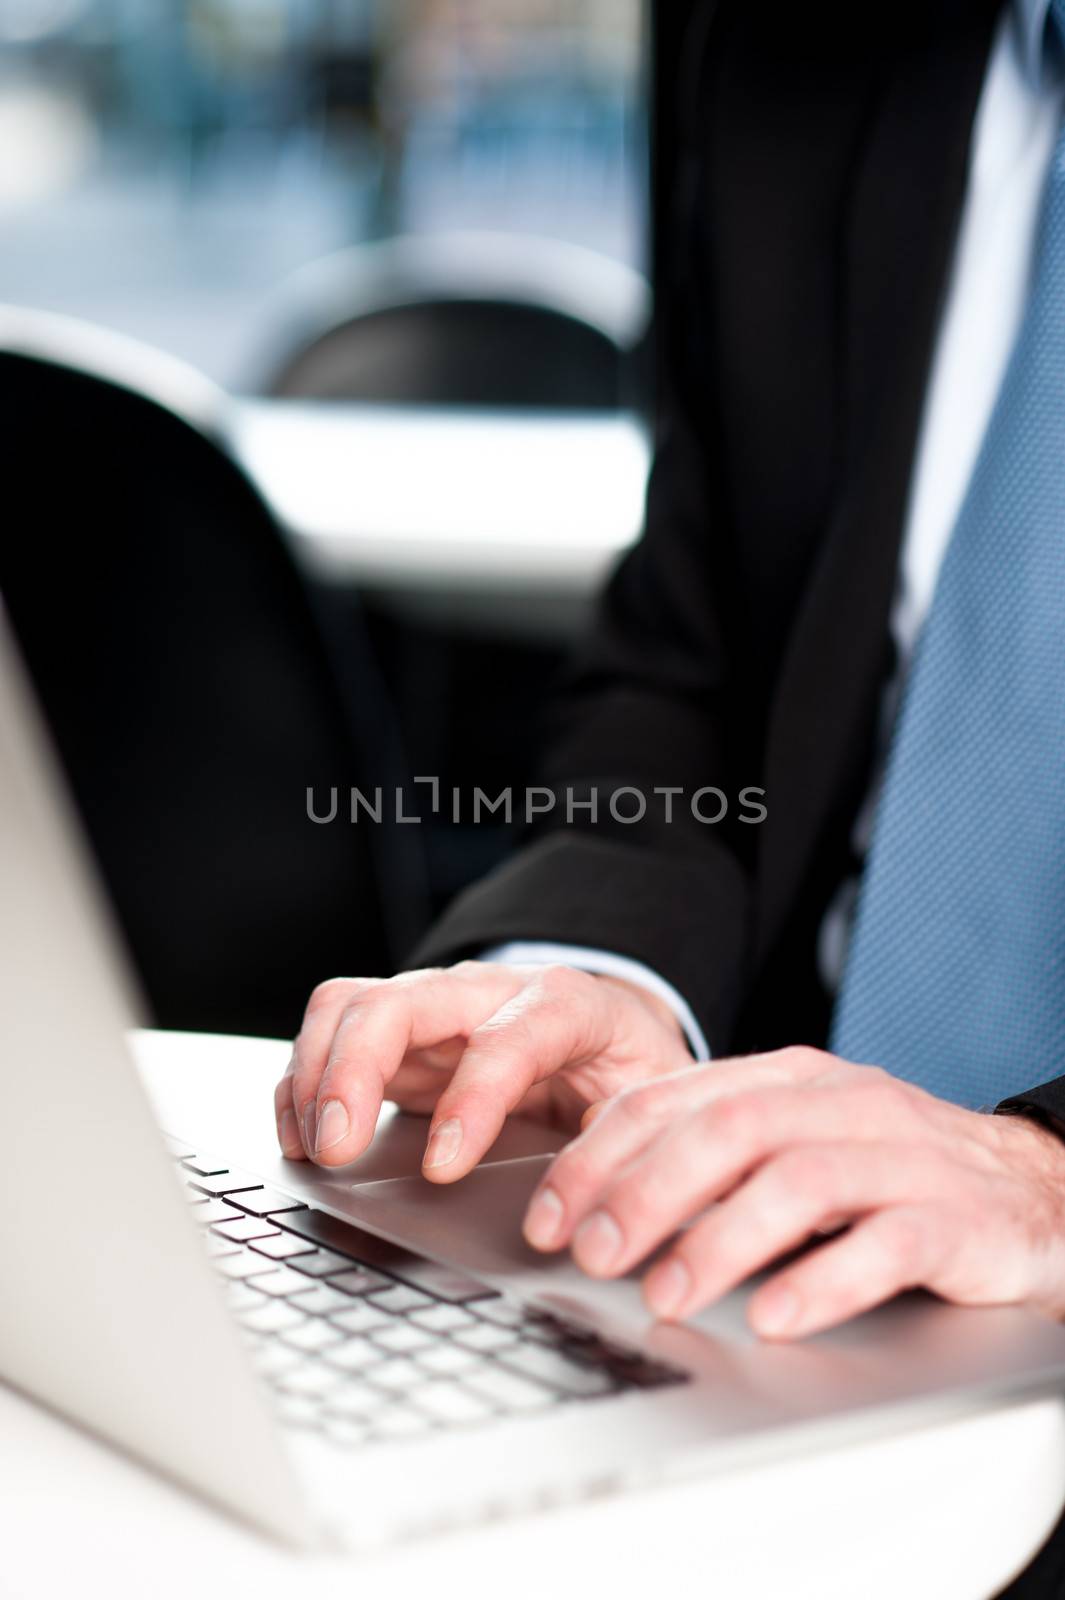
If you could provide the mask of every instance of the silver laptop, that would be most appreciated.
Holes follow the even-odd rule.
[[[129,1049],[130,985],[10,642],[0,633],[0,1039],[4,1138],[0,1174],[0,1377],[282,1540],[356,1546],[836,1442],[1065,1384],[1065,1329],[1015,1311],[959,1311],[915,1295],[801,1346],[761,1346],[745,1331],[739,1294],[682,1328],[651,1325],[634,1282],[591,1283],[567,1263],[539,1258],[521,1244],[519,1218],[553,1144],[541,1130],[513,1122],[481,1168],[453,1189],[430,1186],[417,1175],[424,1127],[388,1112],[368,1154],[342,1174],[282,1162],[269,1135],[270,1111],[248,1105],[247,1128],[233,1110],[240,1082],[187,1091],[173,1074],[165,1136],[156,1125]]]

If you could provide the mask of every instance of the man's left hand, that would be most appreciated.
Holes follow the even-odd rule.
[[[689,1067],[625,1091],[589,1114],[584,1131],[557,1156],[529,1206],[524,1230],[531,1245],[550,1251],[570,1245],[578,1265],[595,1277],[624,1275],[689,1223],[644,1277],[644,1293],[651,1311],[664,1319],[683,1319],[821,1233],[825,1242],[778,1269],[751,1297],[748,1314],[753,1330],[765,1338],[796,1338],[837,1324],[908,1288],[925,1287],[949,1301],[965,1305],[1022,1304],[1065,1318],[1065,1142],[1026,1118],[972,1112],[942,1101],[873,1067],[855,1065],[813,1049],[798,1047],[764,1055]]]

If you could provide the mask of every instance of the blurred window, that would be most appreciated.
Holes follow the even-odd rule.
[[[640,72],[641,0],[3,0],[0,4],[0,299],[62,311],[114,327],[184,356],[224,384],[239,387],[254,364],[261,319],[278,284],[304,263],[347,245],[399,232],[492,228],[545,234],[582,244],[624,261],[642,265],[644,136]]]

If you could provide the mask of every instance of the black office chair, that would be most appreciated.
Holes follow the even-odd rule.
[[[390,871],[386,830],[345,823],[347,787],[402,781],[399,757],[364,639],[351,638],[349,659],[363,666],[355,694],[345,695],[308,597],[273,520],[241,471],[216,442],[225,416],[222,397],[176,362],[65,320],[0,308],[0,427],[4,453],[5,532],[0,552],[0,591],[30,668],[156,1019],[165,1026],[291,1035],[313,983],[338,972],[384,973],[397,954],[396,906],[419,880],[409,827],[399,876]],[[321,827],[307,817],[306,790],[316,786],[320,808],[333,784],[341,789],[338,821]],[[418,917],[406,900],[398,913]]]
[[[341,251],[298,272],[267,311],[260,370],[251,380],[256,391],[278,397],[510,409],[610,411],[642,404],[641,358],[649,311],[649,291],[643,278],[631,269],[587,249],[540,237],[499,234],[445,234],[403,237]]]

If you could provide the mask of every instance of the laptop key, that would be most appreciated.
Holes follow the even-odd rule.
[[[287,1394],[298,1394],[323,1399],[343,1384],[344,1379],[336,1372],[331,1370],[318,1361],[301,1360],[297,1357],[298,1363],[279,1373],[276,1379],[276,1387]]]
[[[272,1225],[265,1221],[252,1217],[239,1216],[237,1219],[213,1224],[211,1231],[225,1239],[240,1242],[246,1242],[253,1239],[267,1237],[278,1232]]]
[[[497,1366],[486,1363],[466,1381],[471,1389],[503,1410],[518,1412],[542,1409],[556,1401],[559,1397],[544,1387]]]
[[[477,1315],[499,1326],[509,1328],[521,1328],[528,1319],[528,1312],[522,1307],[501,1299],[476,1306]]]
[[[322,1278],[343,1272],[351,1267],[350,1261],[328,1250],[319,1249],[291,1257],[293,1267],[302,1273],[315,1278]]]
[[[263,1258],[251,1255],[246,1249],[234,1245],[235,1254],[218,1257],[212,1264],[220,1272],[230,1279],[242,1279],[254,1277],[260,1280],[255,1286],[259,1287],[263,1275],[275,1276],[270,1272],[269,1263]]]
[[[364,1334],[378,1328],[383,1328],[392,1324],[392,1319],[366,1302],[359,1304],[353,1304],[349,1310],[332,1313],[329,1318],[335,1325],[352,1334]]]
[[[313,1252],[313,1247],[309,1243],[278,1231],[271,1236],[251,1241],[251,1248],[260,1254],[279,1261],[291,1256]]]
[[[571,1360],[560,1352],[540,1345],[517,1344],[499,1354],[498,1361],[506,1368],[572,1395],[593,1396],[612,1392],[617,1386],[607,1370]]]
[[[443,1266],[385,1241],[357,1227],[311,1207],[307,1210],[276,1218],[282,1228],[353,1259],[360,1266],[380,1271],[388,1278],[425,1291],[434,1299],[464,1303],[498,1298],[495,1291],[453,1268]]]
[[[192,1203],[190,1208],[193,1219],[203,1225],[209,1225],[221,1222],[239,1220],[243,1214],[224,1201],[217,1199],[208,1199],[195,1191],[189,1191],[189,1198]]]
[[[188,1181],[190,1186],[209,1196],[219,1197],[226,1194],[257,1189],[263,1187],[261,1181],[253,1176],[228,1169],[216,1175],[189,1173]]]
[[[279,1191],[263,1186],[251,1191],[237,1191],[238,1197],[236,1203],[245,1211],[252,1215],[262,1217],[274,1214],[282,1215],[308,1209],[306,1203],[285,1195]]]
[[[418,1352],[415,1358],[419,1366],[435,1377],[449,1377],[468,1373],[479,1368],[480,1364],[475,1355],[450,1342],[439,1342],[431,1348]]]
[[[454,1335],[454,1341],[465,1349],[480,1353],[491,1354],[508,1348],[517,1343],[518,1335],[513,1329],[501,1327],[492,1324],[482,1323],[471,1328],[457,1331]]]
[[[307,1319],[290,1303],[284,1300],[266,1300],[258,1308],[251,1308],[238,1314],[238,1320],[241,1326],[250,1331],[260,1333],[279,1333],[301,1326]]]
[[[414,1326],[408,1322],[398,1322],[371,1335],[373,1343],[381,1349],[392,1354],[407,1354],[432,1347],[435,1342],[431,1334]]]
[[[321,1351],[343,1340],[343,1334],[323,1319],[311,1318],[302,1320],[302,1325],[289,1330],[281,1331],[280,1336],[283,1342],[295,1349],[311,1352]]]
[[[439,1333],[453,1332],[459,1329],[476,1326],[476,1319],[468,1312],[453,1304],[438,1304],[422,1309],[417,1309],[411,1312],[410,1321],[423,1328]]]
[[[635,1388],[651,1388],[690,1382],[692,1376],[682,1370],[666,1366],[649,1359],[640,1359],[618,1367],[617,1374],[625,1386]]]
[[[330,1365],[346,1372],[361,1372],[379,1364],[386,1359],[386,1353],[378,1348],[365,1337],[347,1337],[343,1343],[335,1345],[326,1350],[324,1358]]]
[[[323,1315],[329,1312],[342,1310],[349,1302],[347,1297],[323,1283],[315,1283],[299,1295],[299,1304],[302,1309],[312,1315]]]
[[[374,1412],[391,1403],[391,1397],[367,1384],[348,1378],[344,1378],[340,1385],[324,1401],[326,1411],[330,1414],[355,1419],[370,1417]]]
[[[192,1173],[202,1176],[216,1175],[230,1170],[228,1164],[219,1159],[204,1155],[193,1154],[182,1159],[182,1165]]]
[[[436,1299],[459,1305],[485,1301],[498,1298],[498,1291],[451,1268],[426,1259],[419,1259],[415,1266],[397,1266],[397,1275],[424,1290]]]
[[[306,1291],[308,1287],[307,1279],[287,1267],[281,1266],[269,1271],[269,1262],[262,1258],[249,1257],[254,1263],[255,1287],[270,1296],[284,1297],[298,1295]]]
[[[397,1287],[393,1281],[369,1269],[358,1267],[353,1267],[348,1262],[348,1270],[330,1275],[329,1280],[332,1286],[350,1296],[361,1296],[377,1290]]]
[[[370,1304],[393,1314],[400,1314],[430,1306],[433,1302],[428,1295],[402,1284],[398,1284],[368,1297]]]
[[[410,1360],[400,1357],[395,1357],[385,1361],[383,1365],[373,1370],[371,1376],[373,1382],[383,1388],[393,1392],[406,1392],[416,1385],[426,1382],[426,1375]]]
[[[236,1242],[223,1239],[218,1237],[209,1231],[205,1237],[205,1244],[208,1256],[214,1259],[220,1259],[235,1255],[239,1252],[239,1246]]]
[[[269,1382],[276,1382],[282,1373],[304,1365],[305,1357],[275,1339],[267,1339],[251,1354],[251,1362],[253,1369],[260,1377]]]
[[[226,1284],[225,1289],[226,1304],[233,1313],[255,1309],[271,1302],[256,1290],[246,1281],[234,1281]]]
[[[304,1396],[287,1395],[279,1393],[276,1397],[276,1407],[278,1415],[284,1424],[297,1427],[315,1429],[320,1425],[320,1411],[316,1402]]]

